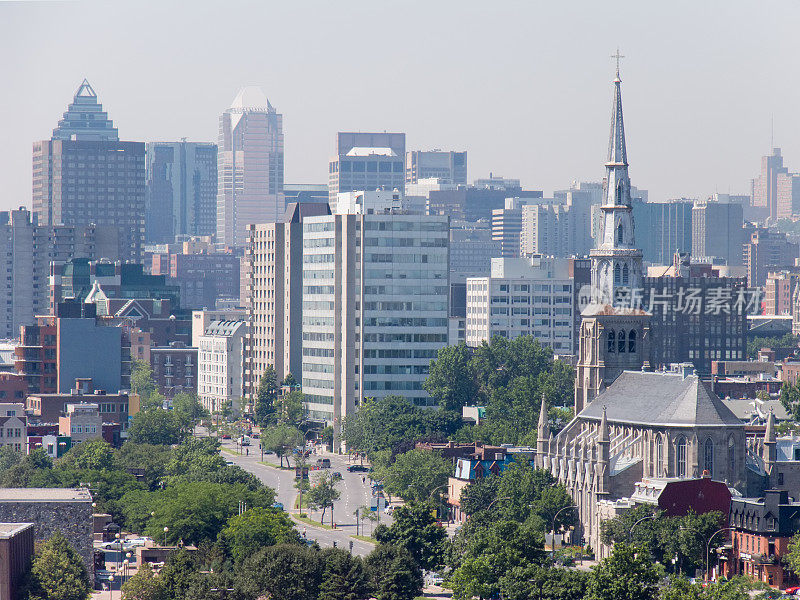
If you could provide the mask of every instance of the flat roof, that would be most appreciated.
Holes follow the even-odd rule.
[[[0,502],[92,502],[92,496],[87,488],[0,488]]]
[[[23,531],[34,526],[34,523],[4,523],[0,522],[0,539],[9,539],[14,536]]]

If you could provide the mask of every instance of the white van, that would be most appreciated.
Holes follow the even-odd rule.
[[[250,437],[245,435],[240,438],[239,443],[242,447],[251,445],[251,439]]]

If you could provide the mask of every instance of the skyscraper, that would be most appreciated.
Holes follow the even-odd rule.
[[[398,190],[402,195],[404,191],[405,175],[405,133],[366,133],[338,132],[336,154],[331,160],[329,164],[329,201],[333,207],[336,201],[338,193],[379,189]]]
[[[726,264],[733,266],[742,265],[742,245],[745,241],[743,225],[743,206],[739,203],[708,200],[695,202],[692,211],[692,239],[691,250],[694,257],[700,260],[716,258],[724,260]]]
[[[176,235],[209,236],[216,234],[217,198],[217,145],[210,143],[180,141],[182,142],[149,142],[146,147],[146,215],[145,240],[155,243],[174,243]]]
[[[753,205],[759,207],[766,207],[769,211],[769,218],[773,220],[777,219],[778,213],[778,187],[777,182],[779,173],[786,173],[787,169],[783,164],[783,159],[780,148],[773,148],[773,154],[762,157],[760,174],[753,181]]]
[[[246,87],[240,90],[230,107],[221,114],[219,124],[217,217],[217,242],[228,246],[243,247],[247,240],[247,225],[253,223],[278,222],[284,213],[285,203],[283,191],[284,181],[284,139],[282,127],[282,117],[270,103],[259,87]]]
[[[342,419],[353,412],[363,399],[400,395],[417,404],[431,404],[431,398],[422,388],[431,360],[448,341],[448,217],[394,213],[388,206],[363,205],[356,213],[308,217],[303,222],[302,384],[310,419],[326,422],[334,426],[334,447],[340,445]],[[373,199],[384,200],[385,196],[377,195]]]
[[[633,213],[636,224],[640,231],[647,231],[649,235],[641,237],[639,241],[645,261],[663,265],[670,264],[676,251],[683,252],[692,252],[692,226],[693,200],[677,199],[664,202],[648,202],[633,198]]]
[[[406,183],[416,184],[421,179],[435,178],[444,183],[467,185],[467,152],[445,151],[440,150],[426,151],[414,150],[406,153]]]
[[[54,130],[51,139],[33,143],[33,211],[38,217],[39,225],[85,226],[90,224],[114,226],[119,234],[116,256],[106,258],[139,261],[144,237],[145,197],[145,143],[119,141],[117,130],[99,102],[96,92],[85,79],[76,92],[72,102]]]

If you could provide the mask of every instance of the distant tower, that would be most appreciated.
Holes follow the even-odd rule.
[[[635,245],[634,226],[623,118],[619,64],[621,56],[617,52],[617,69],[614,81],[614,96],[610,137],[599,235],[596,248],[590,250],[591,268],[592,302],[582,311],[575,389],[575,412],[576,416],[607,385],[626,369],[649,368],[649,314],[627,302],[627,307],[621,299],[642,287],[642,253]]]
[[[220,115],[218,153],[217,242],[234,247],[244,247],[247,237],[247,225],[253,223],[272,223],[280,221],[285,211],[284,186],[284,138],[282,128],[282,117],[270,103],[259,87],[244,87],[237,95],[230,107]]]
[[[63,225],[77,227],[98,226],[107,228],[111,237],[108,241],[109,259],[141,261],[145,221],[145,144],[141,142],[120,141],[117,130],[88,81],[84,79],[49,140],[35,142],[33,148],[33,175],[32,206],[40,225]]]

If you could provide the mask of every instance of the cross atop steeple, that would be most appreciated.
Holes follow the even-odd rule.
[[[616,53],[610,57],[616,59],[616,79],[620,81],[620,59],[625,58],[625,56],[620,54],[620,51],[618,47]]]

